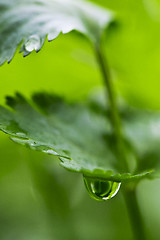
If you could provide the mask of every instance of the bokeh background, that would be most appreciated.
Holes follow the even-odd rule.
[[[44,154],[27,149],[12,142],[4,134],[0,132],[0,240],[7,240],[73,240],[97,240],[132,239],[131,228],[123,198],[120,192],[112,201],[101,203],[90,198],[84,186],[82,176],[67,171],[58,165],[58,160]],[[139,108],[160,109],[160,0],[95,0],[94,2],[104,7],[114,10],[118,21],[116,28],[105,35],[105,48],[117,92],[122,97],[130,104]],[[43,90],[60,94],[71,100],[84,99],[91,90],[102,85],[101,78],[92,48],[87,40],[79,34],[74,32],[64,35],[60,35],[54,42],[46,43],[38,54],[34,53],[24,59],[18,52],[11,63],[0,66],[0,103],[5,104],[5,95],[12,95],[17,91],[28,97],[34,92]],[[138,199],[144,219],[149,240],[159,239],[160,209],[159,205],[160,191],[160,180],[143,180],[138,187]]]

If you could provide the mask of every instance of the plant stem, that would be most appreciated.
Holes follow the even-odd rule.
[[[101,45],[99,43],[95,45],[95,50],[97,59],[103,78],[105,86],[106,86],[107,94],[109,101],[111,117],[111,123],[113,130],[113,135],[114,133],[117,149],[118,154],[117,154],[119,162],[119,166],[121,166],[124,172],[125,170],[127,173],[129,169],[128,164],[128,158],[122,130],[121,123],[117,106],[113,83],[111,79],[109,68],[105,57],[103,53],[104,52]],[[129,187],[125,189],[124,194],[125,199],[130,219],[134,235],[136,240],[145,240],[143,221],[139,208],[136,196],[135,188],[135,184],[134,187],[130,188]]]
[[[114,90],[113,83],[112,83],[109,69],[106,58],[105,57],[101,48],[100,44],[97,44],[96,47],[96,55],[99,65],[103,78],[105,86],[106,86],[108,98],[109,98],[110,105],[111,115],[112,124],[114,131],[118,138],[121,136],[121,128],[118,113],[117,109],[116,98]]]
[[[125,200],[128,211],[128,213],[130,220],[134,236],[134,239],[139,240],[146,240],[146,238],[144,228],[144,224],[143,220],[139,207],[137,200],[137,198],[135,188],[130,190],[128,189],[123,192],[123,193]]]
[[[109,101],[110,110],[111,118],[111,123],[113,130],[113,134],[115,138],[116,144],[117,145],[118,157],[120,161],[119,166],[124,170],[128,171],[128,167],[127,160],[126,152],[124,142],[121,125],[120,119],[119,115],[116,101],[116,97],[112,80],[111,79],[109,68],[107,62],[101,46],[99,43],[95,45],[95,51],[98,64],[102,74],[105,86],[106,86],[107,94]]]

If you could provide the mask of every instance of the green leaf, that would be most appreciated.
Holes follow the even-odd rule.
[[[12,140],[16,142],[27,146],[33,149],[41,151],[50,154],[58,156],[61,161],[61,165],[69,170],[82,173],[86,176],[96,177],[98,178],[115,181],[120,181],[138,179],[145,176],[151,172],[147,170],[144,172],[133,174],[127,173],[118,169],[116,156],[114,153],[114,144],[111,149],[109,141],[106,141],[106,136],[109,136],[111,131],[109,121],[106,120],[106,116],[100,113],[88,104],[81,103],[73,104],[66,103],[62,98],[52,95],[40,93],[41,94],[35,94],[32,98],[32,103],[35,107],[34,108],[26,101],[24,97],[18,94],[14,97],[7,97],[7,104],[14,110],[12,111],[1,106],[0,109],[0,129],[11,136]]]
[[[137,168],[142,171],[143,170],[147,168],[160,168],[160,147],[159,149],[160,143],[160,112],[158,111],[148,110],[144,110],[132,108],[126,108],[123,117],[123,122],[125,134],[130,142],[132,143],[132,146],[137,156],[138,160],[138,164]]]
[[[47,34],[48,36],[48,41],[55,39],[61,32],[64,34],[69,32],[73,30],[77,30],[85,35],[93,41],[98,41],[103,31],[110,23],[113,19],[113,15],[110,11],[106,10],[88,2],[80,0],[11,0],[0,0],[0,17],[1,15],[0,24],[0,65],[6,61],[10,62],[16,50],[17,46],[21,43],[21,50],[24,56],[28,55],[31,51],[36,50],[37,53],[41,48],[44,42]]]

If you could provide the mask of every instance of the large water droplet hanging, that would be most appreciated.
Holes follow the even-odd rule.
[[[103,201],[108,200],[112,198],[118,193],[121,183],[119,182],[108,181],[100,180],[94,178],[86,177],[84,175],[84,181],[86,188],[89,193],[90,196],[96,200],[101,201]]]
[[[38,51],[40,48],[41,44],[40,37],[37,35],[33,35],[29,37],[25,44],[25,47],[26,51],[30,52],[34,50]]]

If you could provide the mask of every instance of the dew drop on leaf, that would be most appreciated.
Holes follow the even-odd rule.
[[[38,51],[40,49],[41,45],[40,37],[37,35],[33,35],[29,37],[25,44],[25,47],[26,51],[30,52],[34,50]]]
[[[90,196],[94,199],[98,201],[103,201],[108,200],[114,197],[118,192],[120,188],[121,183],[120,182],[106,181],[97,179],[84,176],[84,182],[87,190]]]

